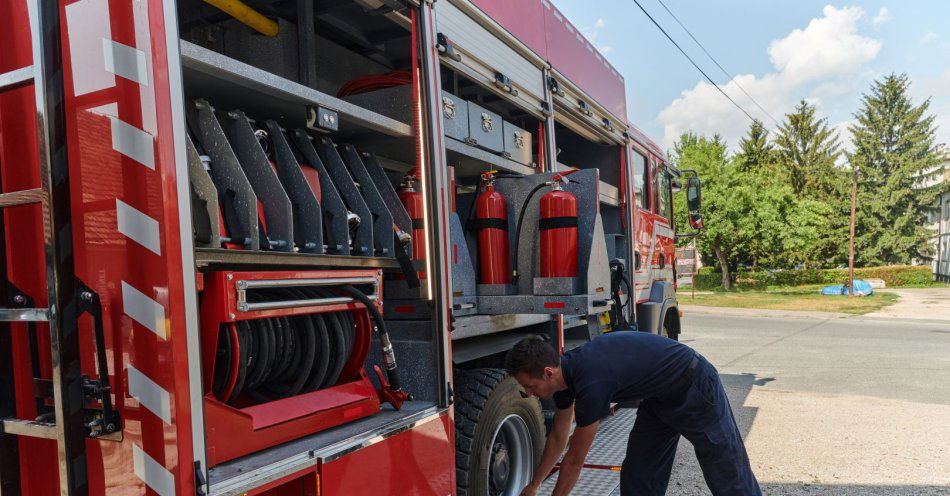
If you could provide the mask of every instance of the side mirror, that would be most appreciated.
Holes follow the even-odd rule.
[[[692,176],[687,179],[687,187],[686,198],[689,222],[692,228],[698,230],[703,228],[701,210],[701,183],[699,177]]]
[[[693,229],[700,230],[703,228],[703,224],[702,215],[698,213],[689,213],[688,218],[690,225]]]

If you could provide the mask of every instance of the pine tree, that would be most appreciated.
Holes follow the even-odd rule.
[[[775,158],[775,152],[774,145],[768,142],[768,133],[761,121],[754,120],[749,129],[748,134],[740,139],[739,144],[739,150],[736,156],[737,164],[743,172],[748,172],[764,170],[768,170],[774,166]]]
[[[940,165],[941,155],[935,145],[934,115],[926,115],[930,104],[929,98],[916,107],[907,93],[910,83],[906,74],[896,75],[892,74],[872,83],[870,92],[862,96],[862,107],[854,116],[857,123],[849,128],[853,136],[854,152],[847,155],[848,159],[857,170],[859,180],[858,211],[856,225],[856,259],[859,264],[905,264],[929,255],[932,249],[927,241],[933,235],[924,226],[927,213],[935,207],[937,195],[946,187],[934,180],[941,172]]]
[[[786,121],[779,127],[774,141],[776,148],[778,164],[785,172],[794,191],[800,197],[809,197],[822,200],[831,198],[840,199],[844,192],[846,181],[846,174],[835,166],[836,161],[840,155],[840,145],[837,134],[827,126],[827,118],[817,119],[816,114],[816,107],[803,100],[796,106],[794,112],[786,115]]]

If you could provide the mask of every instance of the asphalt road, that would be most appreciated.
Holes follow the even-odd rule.
[[[728,393],[754,469],[766,495],[950,495],[950,322],[857,318],[833,319],[756,317],[686,313],[681,340],[707,357],[719,370]],[[684,440],[680,444],[668,495],[709,495],[690,444]]]

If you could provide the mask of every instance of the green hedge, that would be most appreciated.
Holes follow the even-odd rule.
[[[739,271],[733,275],[736,289],[763,289],[770,286],[795,286],[811,284],[839,284],[846,283],[848,279],[848,269],[805,269],[803,270],[789,270],[772,272],[766,271]],[[863,279],[883,279],[887,287],[916,286],[930,286],[933,281],[931,266],[882,266],[855,269],[855,277]],[[721,287],[721,274],[714,271],[714,267],[703,267],[695,277],[696,290],[713,290]]]

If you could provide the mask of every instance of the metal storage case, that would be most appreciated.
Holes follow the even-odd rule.
[[[467,102],[456,96],[443,90],[441,105],[442,111],[444,132],[446,136],[462,141],[466,141],[469,136],[469,130],[468,109]]]
[[[469,101],[467,103],[468,107],[469,137],[473,140],[473,144],[483,149],[499,154],[504,151],[503,134],[502,136],[503,122],[501,116],[474,103]]]
[[[504,152],[506,157],[525,165],[531,165],[532,159],[532,138],[531,133],[507,121],[503,121],[503,130]]]

